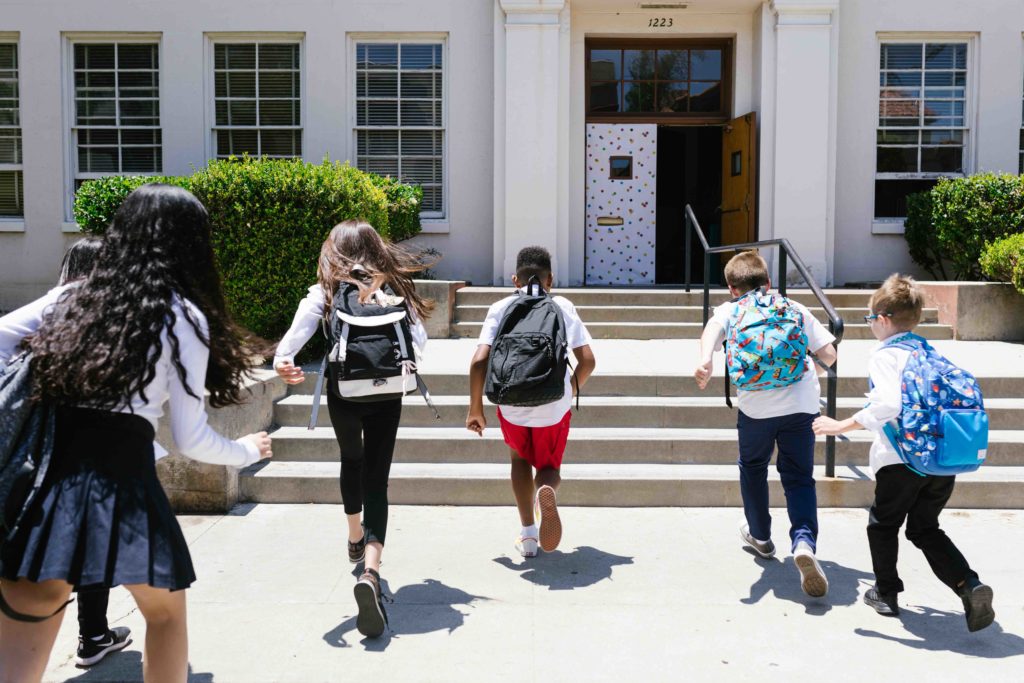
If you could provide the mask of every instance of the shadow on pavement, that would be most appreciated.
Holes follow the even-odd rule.
[[[569,553],[558,551],[547,553],[542,552],[533,558],[525,558],[518,564],[506,556],[495,558],[493,561],[509,569],[522,572],[521,578],[540,586],[546,586],[550,590],[570,590],[591,586],[603,580],[610,579],[615,566],[633,564],[633,558],[611,554],[588,546],[581,546]]]
[[[135,650],[112,653],[108,655],[99,663],[77,676],[67,679],[65,683],[131,683],[143,681],[142,653]],[[189,664],[187,683],[214,683],[215,679],[212,673],[195,673]]]
[[[392,639],[407,635],[416,635],[445,630],[450,633],[462,626],[467,615],[457,609],[457,605],[473,606],[476,601],[490,599],[482,596],[476,596],[433,579],[427,579],[421,583],[403,586],[392,595],[386,580],[382,580],[382,588],[385,595],[391,597],[384,604],[388,619],[388,627],[379,639],[362,638],[356,631],[356,616],[351,617],[323,635],[323,640],[334,648],[351,647],[345,636],[354,631],[367,651],[383,651],[389,646]]]
[[[1024,638],[1003,630],[997,621],[982,631],[972,633],[968,632],[963,612],[953,612],[924,607],[913,609],[902,608],[897,618],[912,637],[904,638],[881,633],[868,629],[858,628],[854,630],[857,635],[884,640],[927,651],[942,651],[993,659],[1024,655]]]
[[[744,604],[755,604],[771,591],[776,598],[804,605],[807,614],[822,615],[830,611],[833,605],[851,605],[859,599],[860,580],[873,581],[874,574],[839,565],[833,561],[818,559],[829,583],[829,592],[824,598],[812,598],[802,592],[800,574],[791,556],[782,560],[775,558],[768,560],[757,558],[757,562],[762,568],[762,573],[758,580],[750,586],[750,595],[740,601]],[[754,556],[753,552],[745,549],[750,555]]]

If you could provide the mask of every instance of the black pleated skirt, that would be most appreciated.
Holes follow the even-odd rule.
[[[154,429],[146,419],[134,415],[79,408],[60,408],[57,416],[54,455],[45,481],[18,531],[5,543],[0,558],[0,576],[9,579],[26,578],[33,581],[59,579],[80,587],[108,587],[141,584],[174,590],[188,588],[196,578],[185,539],[156,474],[153,445]]]

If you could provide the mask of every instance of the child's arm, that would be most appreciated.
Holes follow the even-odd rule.
[[[837,352],[833,344],[829,343],[813,352],[818,361],[827,367],[831,367],[835,362],[837,358]],[[818,375],[822,375],[826,373],[826,370],[816,363]]]
[[[881,433],[884,424],[900,415],[902,408],[901,390],[897,357],[890,350],[882,350],[873,354],[869,361],[869,375],[872,387],[867,396],[868,402],[864,408],[851,417],[841,421],[823,416],[817,417],[811,427],[816,435],[832,436],[863,428]]]
[[[476,433],[481,437],[486,426],[486,420],[483,408],[483,393],[491,345],[479,344],[471,361],[470,370],[470,401],[466,424],[467,429]]]
[[[323,292],[318,284],[310,287],[307,295],[300,303],[293,319],[291,327],[278,344],[273,362],[273,366],[278,375],[288,384],[297,384],[304,381],[304,374],[301,368],[294,366],[294,357],[309,340],[319,327],[323,314],[325,304]]]
[[[717,322],[711,319],[705,328],[700,339],[700,361],[694,372],[694,376],[700,389],[703,390],[707,385],[711,377],[713,368],[713,356],[715,349],[721,345],[725,337],[725,329]]]
[[[583,386],[591,375],[596,367],[596,360],[592,350],[589,344],[586,344],[572,350],[577,362],[574,374],[575,379],[574,386],[574,391],[578,392],[579,388]]]

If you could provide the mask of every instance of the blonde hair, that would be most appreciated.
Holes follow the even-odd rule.
[[[769,285],[768,266],[763,257],[755,249],[738,253],[729,260],[725,266],[724,273],[727,285],[743,293]]]
[[[920,321],[923,304],[923,292],[912,277],[899,274],[892,274],[883,283],[880,288],[873,293],[870,299],[869,306],[872,314],[883,314],[891,320],[895,326],[905,330],[913,329]]]

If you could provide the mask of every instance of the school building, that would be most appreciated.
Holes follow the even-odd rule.
[[[0,309],[19,305],[53,284],[62,250],[77,236],[71,208],[76,187],[84,180],[108,174],[185,174],[212,158],[248,153],[320,161],[326,157],[423,185],[424,234],[415,240],[444,254],[438,275],[481,283],[508,283],[518,248],[538,242],[551,249],[560,285],[628,286],[680,284],[687,257],[701,276],[699,254],[685,254],[683,208],[688,202],[715,243],[784,237],[790,239],[820,282],[832,285],[878,280],[894,270],[915,272],[902,236],[906,194],[929,187],[938,178],[986,170],[1020,172],[1024,163],[1024,3],[1019,0],[705,0],[646,2],[631,0],[107,0],[0,0]]]

